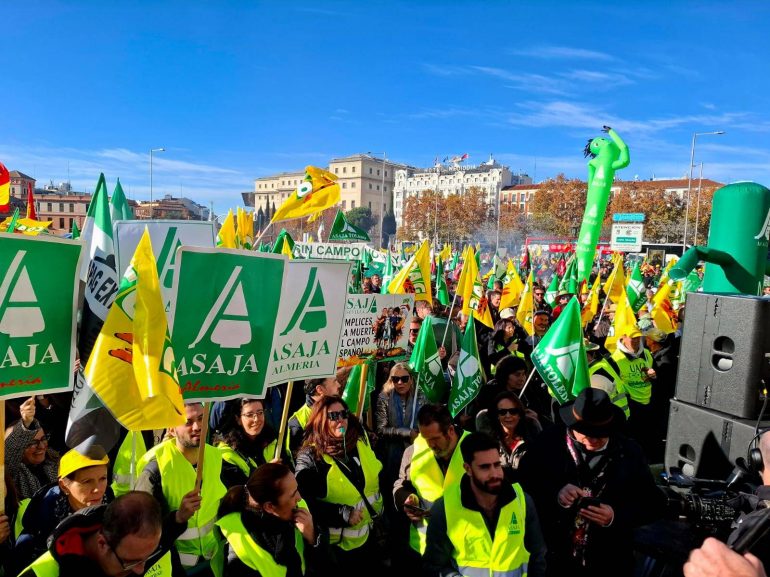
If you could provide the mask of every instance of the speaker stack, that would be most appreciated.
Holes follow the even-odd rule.
[[[722,479],[729,474],[737,457],[745,456],[763,405],[763,390],[770,386],[770,299],[743,295],[723,295],[703,293],[689,293],[687,297],[675,398],[671,401],[665,460],[666,467],[680,467],[685,474],[701,478]],[[770,406],[760,425],[770,427]]]

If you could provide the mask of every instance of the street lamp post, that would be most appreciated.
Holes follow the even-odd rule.
[[[699,171],[699,179],[697,192],[695,230],[693,246],[697,246],[698,237],[699,229],[699,212],[701,191],[702,187],[703,169],[703,163],[701,161]]]
[[[683,251],[686,250],[687,231],[688,225],[691,187],[693,171],[694,153],[697,136],[708,135],[720,135],[725,134],[725,131],[711,131],[709,132],[697,132],[693,133],[691,148],[690,164],[689,168],[688,185],[686,201],[686,206],[683,241],[682,242]]]
[[[165,148],[160,148],[150,149],[150,219],[152,219],[154,211],[153,200],[153,152],[165,152]]]

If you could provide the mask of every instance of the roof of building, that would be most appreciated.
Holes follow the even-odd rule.
[[[686,188],[688,184],[688,179],[662,179],[658,180],[620,181],[613,182],[612,188],[621,187],[629,184],[640,183],[646,183],[653,184],[661,188],[670,189]],[[542,182],[535,184],[523,184],[504,187],[502,191],[537,190],[542,186]],[[704,178],[701,182],[702,186],[709,187],[720,187],[725,184],[713,180]],[[693,179],[690,186],[697,186],[697,180]]]
[[[13,170],[9,172],[11,178],[19,178],[29,180],[37,180],[17,170]]]

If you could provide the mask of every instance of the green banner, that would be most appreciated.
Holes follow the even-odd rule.
[[[228,399],[241,396],[264,397],[268,362],[287,268],[285,257],[243,250],[182,247],[178,250],[178,272],[175,279],[175,310],[172,338],[181,390],[186,401],[197,400],[204,401]]]
[[[432,323],[432,317],[428,316],[423,321],[408,364],[416,374],[417,384],[430,403],[442,402],[445,398],[447,385],[444,375],[442,363],[439,354]]]
[[[75,345],[79,266],[83,250],[83,243],[51,237],[34,237],[0,233],[0,398],[14,398],[72,389],[74,377],[73,371],[76,354]]]
[[[343,212],[339,209],[333,223],[328,239],[328,241],[359,241],[370,242],[370,238],[366,231],[350,223],[346,218]]]
[[[466,327],[462,343],[456,372],[453,381],[449,399],[449,408],[453,418],[457,416],[478,394],[484,382],[483,370],[480,363],[474,324],[474,319],[472,314]]]

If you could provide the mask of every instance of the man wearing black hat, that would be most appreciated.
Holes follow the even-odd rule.
[[[582,390],[576,400],[561,407],[558,412],[564,424],[546,430],[535,440],[523,459],[520,467],[522,486],[534,498],[548,548],[547,568],[550,576],[622,577],[633,575],[632,532],[634,528],[651,522],[662,514],[666,502],[663,493],[657,489],[639,446],[618,432],[624,416],[603,390],[590,388]]]

